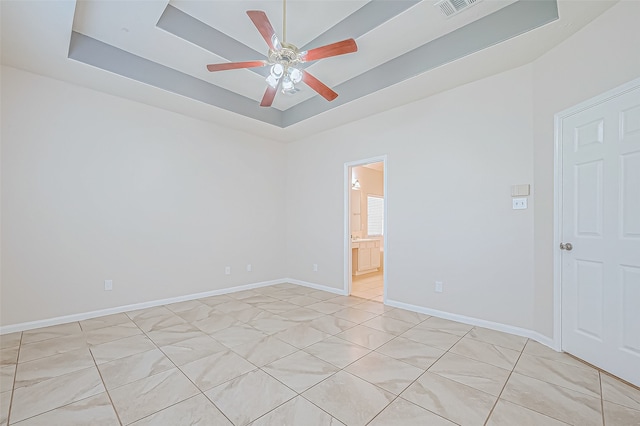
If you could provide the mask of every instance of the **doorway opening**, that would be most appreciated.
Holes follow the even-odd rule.
[[[386,245],[387,233],[387,221],[386,156],[382,156],[345,164],[345,294],[385,303],[386,299],[386,270],[385,266],[387,257]]]

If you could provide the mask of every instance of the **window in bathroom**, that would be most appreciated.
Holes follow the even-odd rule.
[[[384,221],[384,198],[381,196],[371,195],[367,195],[367,200],[368,230],[367,232],[369,236],[382,236],[384,231],[383,227]]]

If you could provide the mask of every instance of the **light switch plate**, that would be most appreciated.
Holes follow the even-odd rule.
[[[527,198],[513,198],[512,201],[513,205],[513,209],[527,209]]]

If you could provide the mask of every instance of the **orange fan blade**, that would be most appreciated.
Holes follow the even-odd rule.
[[[279,41],[271,24],[265,12],[256,10],[251,10],[246,12],[266,42],[270,49],[274,50],[278,50],[281,46]]]
[[[337,98],[338,94],[319,80],[312,75],[306,71],[303,71],[302,81],[327,100],[331,101]]]
[[[218,64],[213,64],[207,65],[207,69],[211,72],[227,70],[235,69],[259,67],[267,65],[267,62],[261,60],[259,61],[235,62],[226,63]]]
[[[274,88],[270,86],[267,87],[267,88],[260,104],[261,107],[270,107],[272,104],[274,100],[276,94],[278,90],[279,84],[278,85],[278,86]]]
[[[354,39],[347,39],[342,41],[312,49],[301,55],[304,62],[307,62],[338,55],[356,52],[357,50],[357,45]]]

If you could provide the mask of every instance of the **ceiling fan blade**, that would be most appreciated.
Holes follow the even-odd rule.
[[[211,64],[207,65],[207,69],[211,72],[227,70],[236,69],[248,68],[261,67],[267,65],[267,61],[260,60],[258,61],[235,62],[216,64]]]
[[[280,49],[281,45],[269,20],[264,11],[250,10],[246,12],[266,42],[270,49],[275,50]]]
[[[304,62],[307,62],[338,55],[356,52],[357,50],[357,45],[354,39],[347,39],[345,40],[327,45],[309,50],[301,55]]]
[[[264,95],[260,104],[261,107],[270,107],[272,104],[279,87],[279,83],[275,88],[269,85],[268,85]]]
[[[315,77],[306,71],[303,71],[302,81],[327,100],[331,101],[337,98],[338,94]]]

